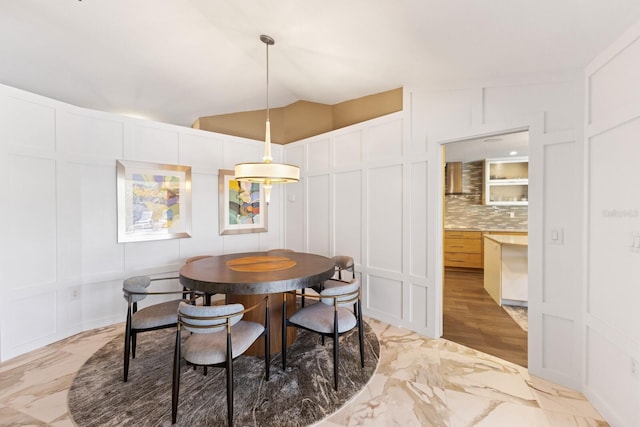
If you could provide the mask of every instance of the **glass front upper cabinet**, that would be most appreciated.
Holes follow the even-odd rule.
[[[511,206],[523,206],[528,205],[528,158],[524,157],[517,158],[485,159],[485,173],[483,201],[486,205]]]

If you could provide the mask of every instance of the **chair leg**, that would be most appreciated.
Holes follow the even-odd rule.
[[[282,367],[283,371],[286,370],[286,362],[287,350],[286,346],[287,324],[287,317],[286,310],[287,312],[286,303],[286,293],[283,293],[283,306],[282,329],[282,340],[281,344],[282,344],[281,350],[282,358]]]
[[[334,353],[333,357],[334,367],[334,388],[337,392],[338,388],[338,376],[339,354],[339,344],[338,321],[338,314],[337,310],[334,310]]]
[[[358,314],[357,319],[358,325],[359,345],[360,349],[361,367],[364,368],[364,356],[363,333],[363,326],[361,306],[361,302],[359,300],[356,304],[357,306],[357,310]]]
[[[301,300],[301,307],[304,308],[305,306],[305,289],[302,289],[301,292],[302,295]]]
[[[178,329],[176,334],[176,338],[174,354],[173,369],[172,397],[172,424],[176,424],[177,414],[177,410],[179,395],[180,369],[180,330]]]
[[[227,357],[226,363],[227,385],[227,402],[228,422],[228,426],[232,427],[233,425],[233,366],[232,351],[231,336],[229,332],[227,334]]]
[[[269,381],[270,375],[270,318],[268,301],[267,299],[267,303],[265,311],[265,334],[264,338],[265,342],[265,363],[266,377],[266,381]]]
[[[132,331],[131,334],[131,349],[132,359],[135,359],[136,355],[136,354],[137,335],[135,331]]]
[[[128,375],[130,359],[131,332],[131,310],[129,309],[127,313],[126,325],[124,343],[124,382],[128,382]]]

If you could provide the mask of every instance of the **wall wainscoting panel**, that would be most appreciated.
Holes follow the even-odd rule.
[[[82,169],[80,194],[71,195],[71,199],[79,200],[81,204],[81,219],[78,225],[81,230],[80,241],[82,248],[82,275],[92,275],[107,271],[117,271],[122,269],[126,245],[117,243],[117,217],[115,209],[116,191],[116,173],[114,160],[113,164],[83,164]]]
[[[56,148],[56,109],[47,103],[47,99],[25,99],[18,94],[13,94],[4,97],[4,107],[2,125],[0,130],[4,130],[3,143],[16,148],[32,150],[33,149],[46,152],[54,152]]]
[[[369,274],[367,278],[366,299],[365,306],[368,311],[373,312],[377,312],[378,316],[384,317],[387,321],[393,320],[392,324],[403,320],[402,281]]]
[[[543,349],[542,362],[544,370],[550,375],[554,373],[558,376],[574,377],[578,374],[577,370],[577,366],[571,363],[574,358],[574,347],[571,341],[566,340],[565,336],[570,336],[576,333],[575,324],[571,319],[566,319],[550,315],[543,314],[542,323],[543,333],[545,337],[545,345]],[[557,350],[562,348],[562,352]]]
[[[408,195],[410,208],[409,209],[409,219],[410,229],[409,233],[410,247],[410,258],[409,274],[425,279],[427,278],[427,264],[425,260],[427,259],[427,209],[429,204],[427,174],[427,161],[412,163],[410,167],[410,191]]]
[[[367,219],[368,267],[397,272],[402,272],[403,243],[402,239],[403,235],[403,186],[402,165],[393,165],[389,166],[372,168],[368,169]]]
[[[283,246],[282,208],[284,191],[274,188],[269,213],[269,232],[243,236],[218,236],[218,169],[231,169],[236,162],[260,160],[265,144],[261,142],[84,109],[6,86],[0,85],[0,163],[7,187],[6,227],[1,246],[0,317],[0,360],[6,360],[81,331],[123,321],[126,306],[122,296],[122,279],[132,275],[176,272],[187,257],[195,255],[253,251]],[[193,215],[191,239],[125,243],[117,243],[116,160],[134,160],[192,166]],[[273,146],[273,155],[279,162],[284,152],[282,146]]]
[[[2,337],[15,348],[29,348],[29,344],[39,343],[48,337],[56,335],[57,330],[57,294],[56,290],[46,290],[44,289],[35,297],[32,294],[24,297],[15,297],[11,304],[6,304],[3,310],[3,316],[9,319],[12,319],[12,323],[19,327],[7,327],[3,321]]]
[[[589,216],[591,249],[589,253],[589,276],[588,301],[589,313],[626,335],[633,337],[640,343],[640,327],[637,322],[640,317],[633,318],[633,313],[637,311],[636,304],[640,299],[640,291],[638,286],[628,286],[635,281],[632,266],[640,261],[640,254],[631,250],[629,242],[633,233],[640,228],[640,198],[637,191],[637,184],[640,180],[640,169],[636,165],[636,159],[640,158],[640,144],[635,142],[640,134],[640,118],[627,122],[591,138],[589,142],[590,162],[590,198]]]
[[[546,306],[570,307],[577,296],[581,294],[580,283],[582,272],[577,269],[568,269],[565,265],[579,265],[581,253],[571,250],[569,245],[561,244],[551,239],[552,232],[561,229],[564,241],[571,242],[579,242],[581,238],[581,222],[574,220],[581,215],[583,194],[573,191],[567,191],[568,188],[577,188],[582,178],[582,168],[580,157],[582,151],[579,143],[574,140],[544,146],[544,167],[548,176],[564,176],[564,184],[559,186],[557,180],[545,180],[543,184],[544,188],[544,209],[545,213],[544,236],[545,248],[543,257],[545,268],[543,272],[542,301]]]
[[[503,122],[528,114],[534,111],[545,111],[544,132],[551,132],[563,131],[574,128],[576,123],[580,123],[581,111],[581,100],[577,93],[579,88],[574,81],[565,79],[564,81],[525,84],[521,85],[509,85],[484,88],[484,119],[486,123]],[[504,105],[509,105],[513,108],[504,109]]]
[[[489,209],[477,204],[480,191],[473,195],[446,196],[446,210],[461,208],[466,214],[457,226],[470,229],[487,229],[477,225],[487,222],[495,226],[488,229],[528,229],[529,233],[529,356],[528,367],[533,374],[541,376],[546,372],[543,366],[543,350],[555,366],[578,366],[577,370],[568,370],[559,382],[570,387],[580,386],[581,369],[579,365],[582,334],[572,333],[580,328],[562,328],[546,336],[542,324],[543,313],[576,322],[580,320],[580,311],[584,302],[580,292],[564,304],[542,305],[543,280],[550,280],[549,286],[556,286],[553,297],[563,296],[578,288],[582,275],[583,252],[582,239],[584,180],[581,174],[583,158],[582,123],[582,75],[576,72],[553,75],[520,76],[499,81],[477,82],[464,89],[434,90],[418,88],[405,88],[405,108],[409,108],[411,148],[427,141],[426,247],[427,331],[438,336],[442,333],[443,233],[443,222],[443,145],[451,142],[474,141],[515,131],[529,131],[529,197],[528,216],[517,217],[519,211],[513,210],[518,227],[497,220],[506,213],[500,209],[491,209],[491,215],[484,215]],[[573,238],[564,240],[564,248],[551,248],[556,257],[551,264],[544,265],[547,238],[544,227],[564,228]],[[548,159],[543,158],[546,145],[575,141],[566,169],[559,166],[568,154],[559,148],[547,148]],[[555,186],[554,191],[571,194],[555,204],[556,193],[552,193],[548,204],[543,191],[543,183]],[[468,220],[476,212],[483,215],[482,222],[472,222]],[[477,211],[470,212],[465,208],[474,203],[479,207]],[[561,341],[556,334],[561,331],[566,334]],[[560,341],[565,345],[558,347],[553,344]],[[575,266],[566,274],[567,265]],[[549,159],[550,167],[544,165]]]
[[[56,160],[49,158],[7,154],[8,180],[4,189],[5,197],[3,243],[7,245],[7,250],[3,255],[6,266],[4,270],[4,283],[0,284],[5,289],[23,288],[44,283],[55,282],[57,274],[56,265],[57,234],[56,187]]]
[[[402,121],[392,121],[378,124],[374,124],[366,130],[365,145],[366,143],[366,157],[368,161],[385,160],[392,158],[401,158],[403,153],[402,132]]]
[[[330,155],[330,140],[328,139],[321,139],[308,146],[308,159],[306,163],[308,166],[308,171],[311,173],[321,172],[325,171],[329,168],[331,156]]]
[[[309,226],[307,230],[309,252],[315,253],[326,256],[330,254],[330,202],[330,176],[328,175],[321,175],[311,176],[307,178],[307,189],[306,193],[311,196],[307,199],[308,207],[308,220]]]
[[[604,66],[595,70],[588,78],[589,83],[590,115],[590,124],[613,119],[612,113],[618,115],[623,111],[633,108],[636,114],[640,114],[640,87],[628,84],[635,80],[640,73],[640,63],[638,59],[640,55],[640,43],[636,41],[629,44],[615,55],[615,58]]]
[[[131,160],[171,164],[177,164],[179,161],[179,133],[177,129],[169,127],[164,128],[160,128],[153,126],[137,125],[135,126],[128,126],[125,131],[124,152],[125,159]]]
[[[98,158],[122,158],[124,126],[121,121],[101,116],[92,111],[75,112],[63,111],[58,115],[57,128],[57,151],[60,152]]]
[[[335,136],[333,145],[334,149],[333,165],[337,168],[347,167],[355,165],[360,166],[362,159],[362,130],[357,129],[350,132]]]
[[[599,411],[603,412],[610,425],[631,427],[637,424],[639,412],[637,396],[638,392],[638,379],[629,374],[631,367],[627,350],[617,345],[614,339],[607,335],[608,331],[597,328],[587,327],[586,347],[588,356],[585,369],[586,373],[585,381],[588,391],[589,399]]]
[[[411,323],[419,326],[421,329],[426,330],[429,326],[429,317],[428,315],[429,299],[433,292],[430,286],[426,286],[421,283],[410,283],[409,286],[410,291],[409,296],[411,311],[407,317],[411,319]]]
[[[192,168],[192,176],[197,173],[215,175],[217,179],[219,169],[223,168],[222,164],[224,139],[217,137],[212,138],[199,135],[185,134],[179,134],[179,158],[181,164],[190,165]]]
[[[367,315],[421,332],[425,332],[427,291],[426,266],[426,211],[427,202],[425,153],[416,156],[405,149],[404,128],[404,113],[395,113],[284,146],[286,159],[300,159],[304,152],[306,161],[301,167],[301,181],[307,190],[302,194],[296,184],[286,186],[287,200],[285,204],[285,234],[288,248],[329,255],[348,255],[354,258],[356,271],[363,284],[363,311]],[[409,283],[415,287],[416,299],[409,298]],[[321,158],[328,153],[333,153],[328,164]],[[304,245],[300,245],[301,227],[305,238]],[[328,222],[324,220],[327,207],[330,213]],[[409,245],[408,233],[413,233],[413,239]],[[408,212],[413,207],[417,212]]]
[[[362,173],[359,169],[355,171],[341,172],[334,173],[334,190],[335,196],[333,219],[335,225],[334,244],[334,253],[338,255],[343,254],[347,254],[354,258],[355,264],[362,264],[362,248],[361,244],[362,238],[362,203],[363,199],[362,188]]]
[[[586,149],[585,179],[589,183],[586,208],[588,213],[586,240],[588,244],[584,291],[587,298],[584,310],[586,341],[584,347],[585,372],[583,392],[610,423],[617,426],[636,426],[640,417],[640,390],[637,371],[640,358],[640,315],[636,305],[640,298],[640,290],[638,286],[640,251],[633,243],[633,237],[640,229],[640,199],[637,187],[640,177],[637,161],[640,156],[640,82],[637,77],[640,67],[640,21],[613,43],[587,66],[584,81],[587,117],[585,129]]]

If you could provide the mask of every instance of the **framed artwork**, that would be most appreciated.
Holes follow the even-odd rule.
[[[267,205],[262,184],[258,183],[241,182],[234,179],[234,171],[221,169],[219,172],[219,230],[221,235],[247,233],[266,232],[268,228],[267,217]]]
[[[132,161],[117,161],[117,187],[118,243],[181,238],[191,237],[191,167],[185,166],[161,164]]]

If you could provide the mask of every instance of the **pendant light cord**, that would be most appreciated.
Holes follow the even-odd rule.
[[[267,113],[267,120],[268,122],[270,118],[269,99],[269,43],[265,43],[266,47],[266,103],[267,103],[266,107]]]

